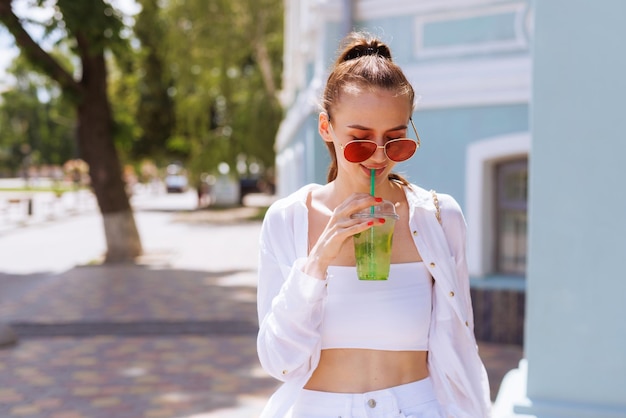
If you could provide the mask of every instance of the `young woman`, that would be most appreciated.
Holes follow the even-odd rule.
[[[261,416],[275,418],[425,417],[488,418],[490,407],[487,377],[473,336],[473,318],[465,253],[465,222],[459,206],[451,196],[428,192],[391,171],[397,162],[409,159],[419,146],[419,138],[411,117],[414,106],[414,90],[399,67],[393,62],[389,48],[378,39],[356,32],[348,36],[327,81],[317,127],[328,148],[332,160],[326,185],[311,184],[270,206],[261,232],[258,295],[259,332],[257,346],[263,369],[285,383],[271,398]],[[352,236],[381,224],[385,219],[370,220],[351,217],[354,213],[391,200],[399,217],[395,225],[389,278],[385,281],[362,281],[357,279]],[[375,174],[375,196],[369,195],[372,169]],[[408,139],[412,127],[416,140]]]

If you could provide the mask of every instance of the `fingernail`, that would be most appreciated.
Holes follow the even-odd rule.
[[[369,226],[373,226],[374,222],[372,221],[368,221],[367,225]]]
[[[380,197],[375,197],[375,201],[377,202],[381,202],[384,200]]]
[[[386,219],[384,218],[380,218],[378,219],[379,223],[380,223],[382,224],[386,222]]]

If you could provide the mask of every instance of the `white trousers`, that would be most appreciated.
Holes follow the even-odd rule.
[[[426,378],[418,381],[377,391],[355,394],[321,392],[303,389],[293,408],[292,418],[444,418],[444,415],[436,398],[430,378]]]

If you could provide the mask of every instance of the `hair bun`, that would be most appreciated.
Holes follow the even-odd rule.
[[[387,59],[391,60],[391,54],[389,49],[386,45],[377,42],[372,44],[361,44],[355,45],[346,52],[343,57],[343,61],[347,61],[361,57],[366,56],[377,55]]]

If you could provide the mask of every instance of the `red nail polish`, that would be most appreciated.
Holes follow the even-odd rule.
[[[372,221],[368,221],[367,225],[369,226],[373,226],[374,222]]]
[[[384,224],[386,221],[386,219],[384,218],[380,218],[378,219],[379,223]]]
[[[384,200],[380,197],[375,197],[375,201],[377,202],[381,202]]]

